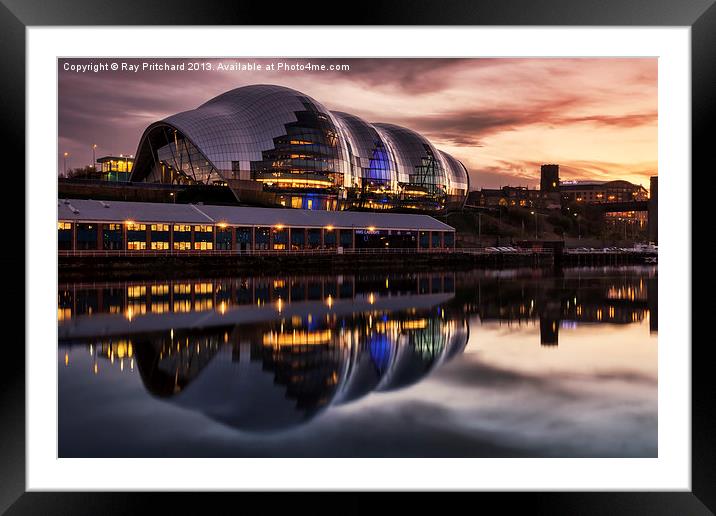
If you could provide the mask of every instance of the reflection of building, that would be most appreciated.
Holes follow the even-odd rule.
[[[316,319],[306,315],[229,328],[216,328],[212,330],[175,330],[137,335],[122,348],[121,357],[132,361],[127,373],[137,368],[145,387],[150,393],[187,409],[195,410],[232,427],[253,431],[281,430],[308,420],[329,405],[353,401],[373,391],[385,391],[403,388],[421,380],[440,363],[462,352],[467,342],[468,330],[466,320],[445,317],[445,312],[431,309],[405,312],[373,311]],[[101,374],[106,367],[123,367],[115,344],[94,340],[88,346],[94,359],[95,374]],[[65,365],[72,366],[67,350]],[[100,366],[97,360],[110,360]]]
[[[646,273],[644,277],[626,278],[592,278],[586,277],[515,280],[503,283],[490,278],[484,278],[471,288],[477,288],[477,300],[466,304],[466,313],[478,313],[481,321],[521,325],[539,324],[541,345],[553,346],[558,344],[560,328],[581,324],[630,324],[642,321],[648,316],[654,332],[657,315],[655,278]],[[462,280],[461,284],[467,287],[468,283]]]
[[[228,91],[191,110],[176,114],[150,125],[141,137],[131,180],[144,182],[228,186],[241,201],[276,206],[330,210],[360,207],[375,209],[403,208],[436,211],[462,206],[468,190],[468,177],[466,168],[450,155],[438,150],[423,136],[411,130],[388,124],[370,124],[353,115],[329,111],[317,101],[298,91],[276,85],[251,85]]]

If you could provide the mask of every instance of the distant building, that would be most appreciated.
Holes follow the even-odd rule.
[[[134,164],[134,156],[128,156],[120,155],[118,156],[105,156],[97,159],[97,163],[100,165],[101,179],[108,181],[128,181]]]
[[[515,206],[531,208],[537,206],[540,201],[540,191],[536,189],[532,189],[522,186],[517,187],[509,186],[505,186],[498,189],[484,189],[470,192],[466,204],[470,206],[489,207],[495,207],[502,206],[511,207]]]
[[[559,178],[559,165],[555,164],[544,164],[541,166],[540,183],[540,190],[542,193],[559,192],[560,183]]]
[[[634,184],[624,180],[603,181],[585,180],[574,180],[570,181],[560,181],[559,188],[563,203],[583,203],[587,204],[610,203],[633,201],[643,201],[648,200],[648,192],[643,186]]]
[[[650,178],[650,197],[648,206],[649,228],[649,240],[657,244],[658,242],[658,176],[654,176]]]

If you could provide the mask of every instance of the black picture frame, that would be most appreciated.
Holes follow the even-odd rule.
[[[709,127],[716,118],[716,0],[492,0],[488,1],[462,0],[444,1],[404,0],[363,8],[321,1],[311,3],[310,9],[280,8],[269,2],[238,2],[173,0],[68,0],[49,2],[38,0],[0,0],[0,53],[2,57],[0,96],[6,154],[13,150],[12,168],[25,171],[25,28],[29,26],[136,25],[276,25],[293,24],[440,25],[691,26],[692,132],[692,169],[706,172],[713,168]],[[10,515],[37,514],[120,514],[160,510],[167,514],[208,513],[237,503],[267,503],[260,494],[114,493],[49,493],[25,492],[25,348],[7,338],[3,352],[5,369],[0,377],[0,511]],[[713,514],[716,509],[716,468],[714,400],[714,380],[708,355],[710,340],[706,339],[691,347],[692,365],[692,490],[688,492],[497,493],[451,494],[449,506],[456,508],[466,500],[453,497],[477,496],[481,503],[493,501],[503,510],[527,509],[531,512],[558,514]],[[271,510],[281,510],[281,503],[291,508],[330,509],[335,502],[318,493],[305,493],[286,501],[271,494]],[[339,502],[343,512],[367,512],[383,501],[381,494],[353,493]],[[24,255],[2,256],[7,270],[19,271],[10,287],[20,293],[26,270]],[[444,508],[443,502],[417,495],[408,498],[422,509]],[[696,316],[710,307],[707,301],[704,306],[692,303]],[[25,190],[24,182],[15,179],[12,191]],[[692,213],[694,225],[703,219]],[[17,194],[18,203],[25,197]]]

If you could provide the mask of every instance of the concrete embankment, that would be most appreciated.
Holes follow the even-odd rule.
[[[338,273],[348,273],[368,271],[403,271],[460,270],[479,268],[544,267],[553,265],[553,255],[544,253],[514,254],[481,254],[455,252],[449,253],[309,255],[305,254],[249,255],[200,255],[196,254],[156,256],[59,256],[59,275],[66,279],[79,278],[94,274],[110,274],[114,277],[128,277],[149,276],[158,278],[175,276],[179,274],[221,275],[228,273],[250,273],[254,274],[315,272]]]
[[[482,268],[550,267],[554,268],[569,267],[644,264],[648,255],[632,253],[547,253],[543,252],[499,253],[464,252],[459,249],[451,253],[361,254],[291,254],[287,253],[247,255],[225,254],[120,255],[60,256],[58,260],[60,278],[68,280],[84,278],[94,275],[111,275],[118,278],[139,277],[164,278],[185,275],[215,276],[236,273],[264,274],[268,273],[293,274],[304,272],[347,273],[373,271],[398,272],[413,271],[464,270]]]

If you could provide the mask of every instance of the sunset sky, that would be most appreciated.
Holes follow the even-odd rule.
[[[657,175],[657,62],[656,58],[424,59],[176,59],[75,59],[59,61],[59,134],[58,155],[59,171],[63,170],[63,152],[70,152],[68,169],[88,165],[92,159],[92,144],[97,144],[97,157],[109,154],[134,154],[145,126],[177,112],[192,109],[226,90],[249,84],[278,84],[300,90],[331,109],[349,112],[372,122],[387,122],[405,126],[424,134],[439,148],[459,158],[470,171],[471,189],[509,185],[535,187],[539,182],[539,164],[559,163],[561,179],[624,179],[649,187],[649,176]],[[64,64],[123,62],[134,64],[145,62],[176,63],[182,62],[241,63],[279,63],[350,64],[350,71],[297,72],[273,71],[210,71],[198,72],[108,71],[78,73],[64,70]]]

